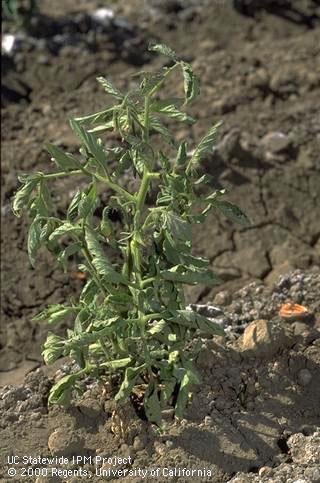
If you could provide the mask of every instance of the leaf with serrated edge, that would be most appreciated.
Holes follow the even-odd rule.
[[[97,77],[97,81],[101,84],[106,92],[118,100],[123,100],[124,97],[122,93],[112,85],[110,81],[101,76],[99,77]]]
[[[70,124],[74,132],[80,139],[84,144],[88,150],[98,162],[100,166],[104,169],[106,161],[106,154],[102,147],[98,143],[94,135],[86,130],[78,123],[74,120],[70,120]]]
[[[52,145],[54,144],[47,143],[45,146],[46,149],[52,157],[57,166],[63,170],[67,171],[68,170],[76,169],[78,168],[80,163],[71,155],[65,152],[56,146]]]
[[[191,158],[187,168],[187,173],[194,171],[198,166],[203,158],[211,151],[215,141],[218,127],[222,124],[220,122],[215,125],[209,129],[209,130],[197,146]]]
[[[99,274],[108,277],[109,281],[116,283],[125,283],[125,279],[123,275],[117,272],[113,267],[111,263],[105,254],[100,244],[97,236],[95,232],[90,228],[86,226],[85,233],[85,238],[89,252],[92,257],[92,263],[95,268]]]

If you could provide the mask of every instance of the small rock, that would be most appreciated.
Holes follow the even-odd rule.
[[[11,54],[13,50],[15,42],[15,36],[11,34],[4,34],[2,37],[2,51],[6,54]]]
[[[111,21],[109,20],[114,18],[114,13],[112,9],[106,8],[98,8],[98,9],[93,12],[92,12],[91,16],[96,22],[101,24],[104,26],[109,26],[110,22]]]
[[[286,346],[287,338],[285,331],[280,325],[273,322],[261,319],[263,320],[258,320],[251,323],[246,327],[242,339],[241,348],[243,352],[249,353],[258,356],[271,356],[277,352],[280,348]]]
[[[163,456],[166,454],[167,450],[166,445],[165,445],[161,443],[156,441],[154,444],[155,451],[158,455]]]
[[[310,371],[307,369],[301,369],[298,374],[298,383],[302,386],[306,386],[310,383],[312,379],[312,375]]]
[[[221,291],[216,294],[214,298],[214,303],[218,305],[225,306],[230,304],[232,300],[231,294],[228,291],[224,290],[226,291]]]
[[[136,436],[134,439],[133,444],[133,448],[137,451],[142,451],[144,449],[145,445],[144,443],[139,436]]]
[[[207,416],[204,419],[204,425],[207,426],[212,426],[213,421],[212,418],[213,417]]]
[[[279,153],[287,150],[291,146],[292,142],[289,136],[288,136],[281,132],[271,132],[264,136],[261,142],[266,148],[269,151],[273,153]]]
[[[265,466],[267,467],[261,467],[259,470],[258,474],[262,477],[267,476],[271,476],[272,472],[272,468]]]

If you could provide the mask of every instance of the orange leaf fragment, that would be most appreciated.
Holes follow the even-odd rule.
[[[302,318],[308,315],[309,313],[308,309],[305,307],[301,305],[293,303],[284,303],[280,308],[279,312],[279,316],[283,318]]]

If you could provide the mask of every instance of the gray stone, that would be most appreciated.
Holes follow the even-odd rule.
[[[312,379],[312,375],[310,371],[307,369],[301,369],[298,374],[298,383],[302,386],[306,386],[310,383]]]
[[[276,132],[271,132],[264,136],[261,142],[265,147],[267,150],[273,153],[279,153],[285,151],[291,146],[292,142],[290,138],[290,137],[283,133],[278,131],[274,131]]]
[[[230,304],[232,300],[232,297],[229,291],[225,290],[217,293],[214,298],[214,303],[218,305],[225,306]]]

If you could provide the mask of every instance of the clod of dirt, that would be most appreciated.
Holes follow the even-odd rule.
[[[4,428],[16,422],[17,424],[22,423],[26,415],[30,418],[35,420],[43,414],[47,413],[47,398],[50,386],[50,382],[40,369],[39,369],[26,376],[23,384],[12,386],[4,386],[0,393],[0,413],[1,411],[0,427]]]
[[[257,320],[248,325],[245,330],[240,345],[242,352],[254,356],[271,356],[278,352],[279,348],[285,348],[288,342],[288,337],[283,327],[273,321],[261,320]]]
[[[320,432],[318,431],[307,437],[301,433],[293,434],[288,440],[288,444],[293,462],[306,465],[311,464],[320,464]]]
[[[75,432],[72,428],[65,428],[61,427],[56,429],[49,437],[48,442],[48,447],[50,451],[53,456],[65,456],[78,455],[82,453],[83,449],[83,441]]]
[[[282,463],[278,466],[274,468],[267,466],[262,467],[258,470],[258,474],[250,474],[239,473],[227,483],[281,483],[285,482],[298,483],[317,483],[320,479],[320,471],[319,467],[320,459],[320,433],[316,432],[307,437],[300,433],[293,434],[287,441],[293,462],[292,464]]]

